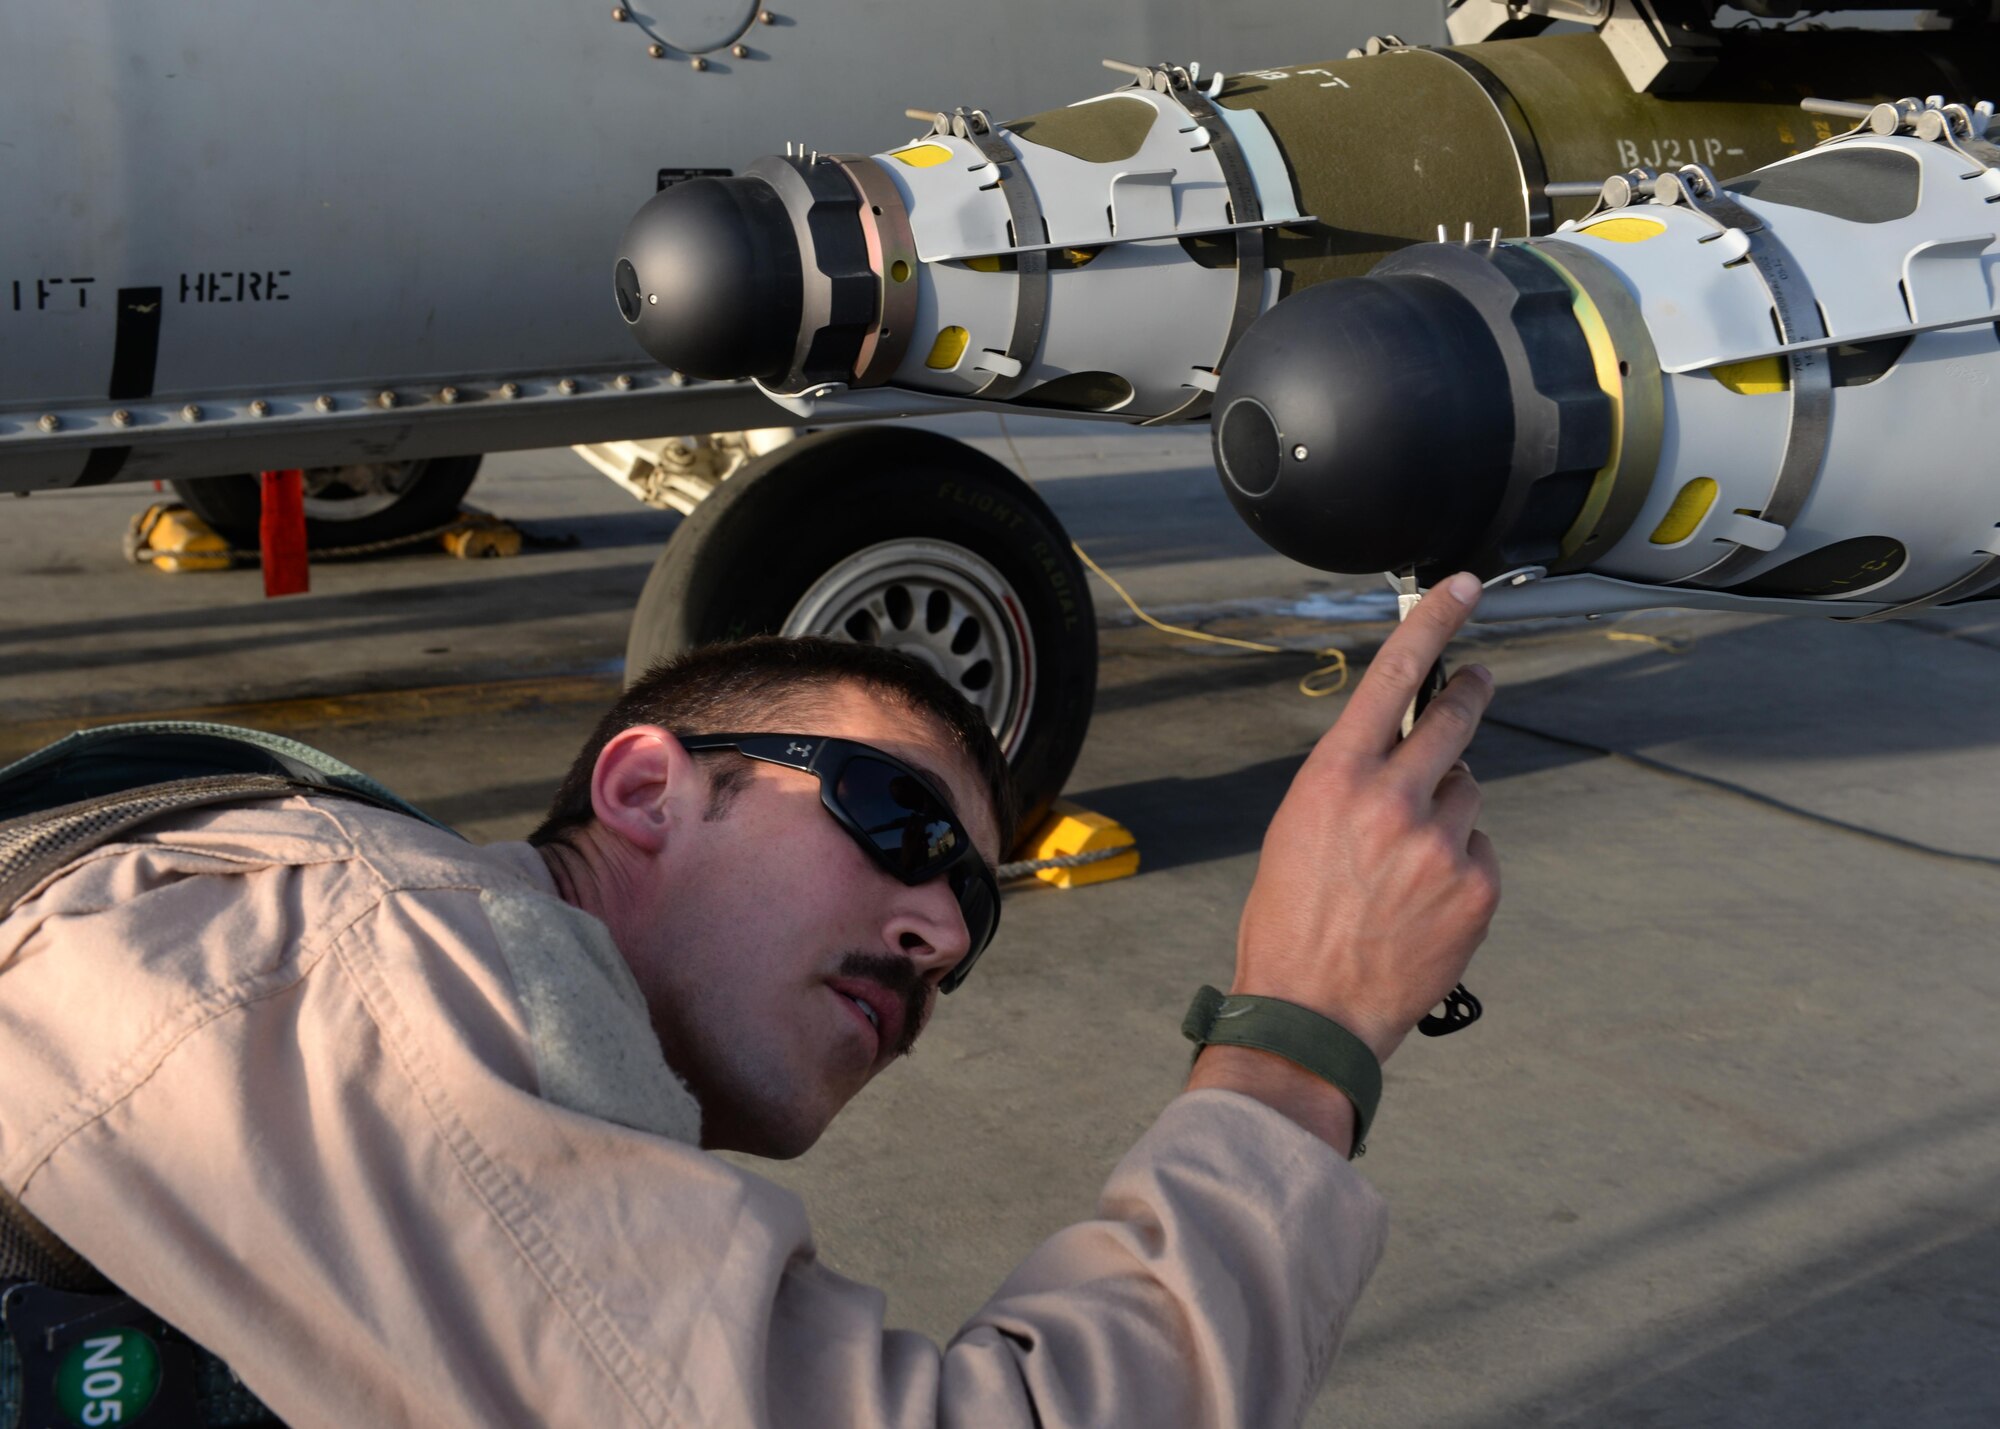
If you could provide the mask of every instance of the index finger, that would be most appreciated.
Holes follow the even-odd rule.
[[[1384,755],[1399,742],[1404,714],[1433,665],[1476,608],[1483,588],[1477,577],[1463,571],[1432,587],[1382,645],[1336,724],[1342,738]]]

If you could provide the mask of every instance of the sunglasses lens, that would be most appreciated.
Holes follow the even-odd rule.
[[[943,992],[955,990],[994,935],[999,919],[998,894],[990,874],[969,846],[969,836],[952,812],[920,779],[883,761],[858,756],[848,759],[835,782],[833,796],[872,847],[885,870],[914,883],[943,871],[961,910],[969,937],[969,952],[940,984]]]
[[[969,968],[970,958],[981,952],[997,930],[999,911],[997,890],[983,864],[968,860],[950,870],[949,879],[965,919],[970,938],[971,954],[955,971],[962,977],[962,969]]]
[[[956,857],[968,837],[946,806],[917,778],[882,761],[857,756],[848,760],[840,772],[834,792],[835,798],[871,844],[886,869],[900,877],[916,878]]]

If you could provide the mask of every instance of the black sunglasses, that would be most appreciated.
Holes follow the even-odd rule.
[[[911,887],[944,875],[958,903],[970,938],[969,950],[940,982],[940,992],[951,993],[962,983],[994,935],[999,921],[999,895],[995,876],[974,848],[970,834],[947,800],[926,776],[889,754],[859,742],[817,735],[759,733],[676,736],[689,753],[728,748],[746,757],[813,773],[820,781],[822,806],[885,872]]]

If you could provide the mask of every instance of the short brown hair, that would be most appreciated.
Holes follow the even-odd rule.
[[[834,687],[859,684],[943,728],[950,742],[980,772],[992,804],[1003,859],[1010,845],[1017,812],[1011,772],[985,719],[939,675],[910,656],[889,649],[816,637],[761,637],[705,645],[653,666],[625,691],[601,719],[566,774],[547,817],[528,839],[534,845],[550,844],[593,820],[591,786],[597,758],[623,729],[654,724],[678,735],[729,732],[812,732],[810,722]],[[694,756],[710,765],[710,817],[717,817],[749,774],[746,762],[722,752]]]

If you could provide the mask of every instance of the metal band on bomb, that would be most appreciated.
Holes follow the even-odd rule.
[[[1518,100],[1492,70],[1462,50],[1446,47],[1433,52],[1463,70],[1486,94],[1514,150],[1519,168],[1527,234],[1534,236],[1547,234],[1553,226],[1553,207],[1548,189],[1549,177],[1539,143]]]
[[[861,202],[857,207],[868,263],[877,280],[877,313],[875,326],[863,339],[855,360],[854,379],[857,385],[871,385],[885,380],[905,359],[915,327],[918,302],[916,275],[918,253],[901,197],[879,167],[861,155],[838,155],[830,159],[857,189]]]
[[[1786,353],[1791,409],[1785,452],[1769,492],[1756,509],[1760,527],[1739,527],[1746,537],[1704,569],[1681,579],[1685,582],[1724,588],[1747,572],[1797,518],[1812,489],[1825,456],[1832,413],[1832,385],[1824,353],[1806,346]],[[1643,193],[1661,205],[1683,205],[1718,229],[1700,241],[1724,243],[1732,261],[1748,259],[1766,289],[1776,330],[1782,344],[1796,344],[1827,336],[1827,330],[1810,282],[1782,243],[1758,217],[1728,196],[1710,171],[1693,163],[1672,174],[1660,174]],[[1625,203],[1609,202],[1602,209],[1622,208],[1641,192],[1628,187],[1607,191],[1626,197]]]
[[[933,134],[950,135],[971,143],[994,169],[996,185],[1009,210],[1008,229],[1014,250],[1016,278],[1014,324],[1004,350],[979,360],[990,376],[976,389],[976,395],[996,400],[1006,398],[1025,385],[1028,369],[1038,351],[1046,320],[1048,299],[1048,257],[1041,244],[1049,235],[1033,186],[1022,170],[1019,157],[982,111],[960,111],[948,119],[940,115]]]
[[[1242,227],[1235,235],[1236,293],[1227,331],[1206,377],[1196,370],[1194,391],[1180,407],[1147,420],[1146,426],[1195,419],[1207,414],[1212,404],[1214,385],[1213,372],[1219,369],[1249,326],[1263,311],[1266,266],[1262,199],[1248,162],[1229,122],[1195,83],[1198,70],[1177,66],[1138,67],[1107,60],[1105,67],[1134,74],[1134,85],[1150,88],[1175,100],[1205,133],[1228,190],[1231,218],[1254,226]],[[1219,92],[1223,76],[1216,75],[1213,87]]]

